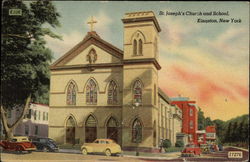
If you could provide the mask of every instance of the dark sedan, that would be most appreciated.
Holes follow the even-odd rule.
[[[59,149],[54,140],[53,140],[49,138],[31,138],[32,143],[38,148],[36,149],[42,151],[47,152],[57,152]]]

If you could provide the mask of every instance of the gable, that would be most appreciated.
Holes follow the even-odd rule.
[[[58,67],[73,65],[84,65],[89,64],[87,57],[91,49],[95,49],[97,57],[96,58],[95,64],[116,63],[122,62],[121,61],[123,57],[123,51],[119,49],[107,42],[102,39],[94,32],[88,32],[87,36],[79,43],[65,54],[56,61],[51,65],[51,68]]]
[[[77,55],[67,62],[66,61],[65,65],[80,65],[89,64],[88,57],[88,56],[92,49],[93,50],[96,52],[96,59],[95,63],[97,64],[106,63],[118,63],[120,62],[120,58],[116,57],[104,50],[97,46],[93,44],[92,44],[87,47],[87,48],[82,51]]]

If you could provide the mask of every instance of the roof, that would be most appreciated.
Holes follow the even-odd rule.
[[[194,103],[188,103],[189,106],[196,106],[196,104]]]
[[[126,13],[123,19],[122,18],[123,23],[130,23],[144,21],[142,22],[149,21],[153,21],[154,24],[158,32],[162,31],[161,30],[160,26],[157,20],[153,11],[143,11],[139,12],[134,12]]]
[[[164,100],[168,103],[170,104],[171,102],[170,98],[159,88],[158,89],[158,93],[162,98]]]
[[[50,106],[46,104],[36,103],[32,103],[30,104],[43,106],[49,107]]]
[[[199,134],[205,134],[207,132],[204,130],[197,130],[196,133]]]
[[[91,31],[93,32],[88,32],[84,39],[67,52],[50,66],[51,70],[52,69],[58,66],[62,66],[85,49],[90,45],[93,44],[101,48],[109,53],[114,56],[121,59],[123,58],[123,51],[109,43],[102,39],[101,38],[95,31]]]
[[[206,132],[209,133],[216,133],[216,131],[215,126],[207,126],[206,128]]]
[[[173,98],[169,98],[173,101],[188,101],[190,99],[187,97],[175,97]]]

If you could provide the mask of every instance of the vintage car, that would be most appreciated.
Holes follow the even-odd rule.
[[[121,152],[121,147],[111,139],[97,139],[92,143],[85,143],[81,146],[81,150],[83,155],[87,155],[88,153],[92,153],[103,154],[103,153],[107,156],[111,156],[113,154],[120,154]]]
[[[194,144],[188,144],[188,146],[187,144],[181,154],[182,157],[192,157],[196,155],[199,155],[200,157],[202,150],[201,152],[201,148],[198,146]]]
[[[210,148],[208,144],[200,144],[200,149],[201,147],[202,154],[207,154],[211,153],[210,150]]]
[[[16,151],[20,153],[23,151],[28,151],[29,153],[36,150],[36,146],[31,142],[29,141],[28,137],[24,136],[15,136],[17,137],[13,137],[9,140],[4,140],[0,142],[0,146],[5,150],[10,151]]]
[[[55,141],[49,138],[42,138],[34,137],[30,137],[30,139],[35,146],[36,146],[37,150],[43,151],[46,152],[58,152],[59,150],[58,146],[56,145]]]

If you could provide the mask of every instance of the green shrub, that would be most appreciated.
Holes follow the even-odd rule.
[[[184,142],[182,140],[178,140],[177,142],[176,140],[175,147],[184,147]]]
[[[172,146],[170,145],[172,145],[170,140],[168,139],[166,139],[162,141],[162,144],[163,148],[168,148]]]
[[[165,148],[165,152],[181,152],[183,149],[183,147],[168,147],[170,148]]]

